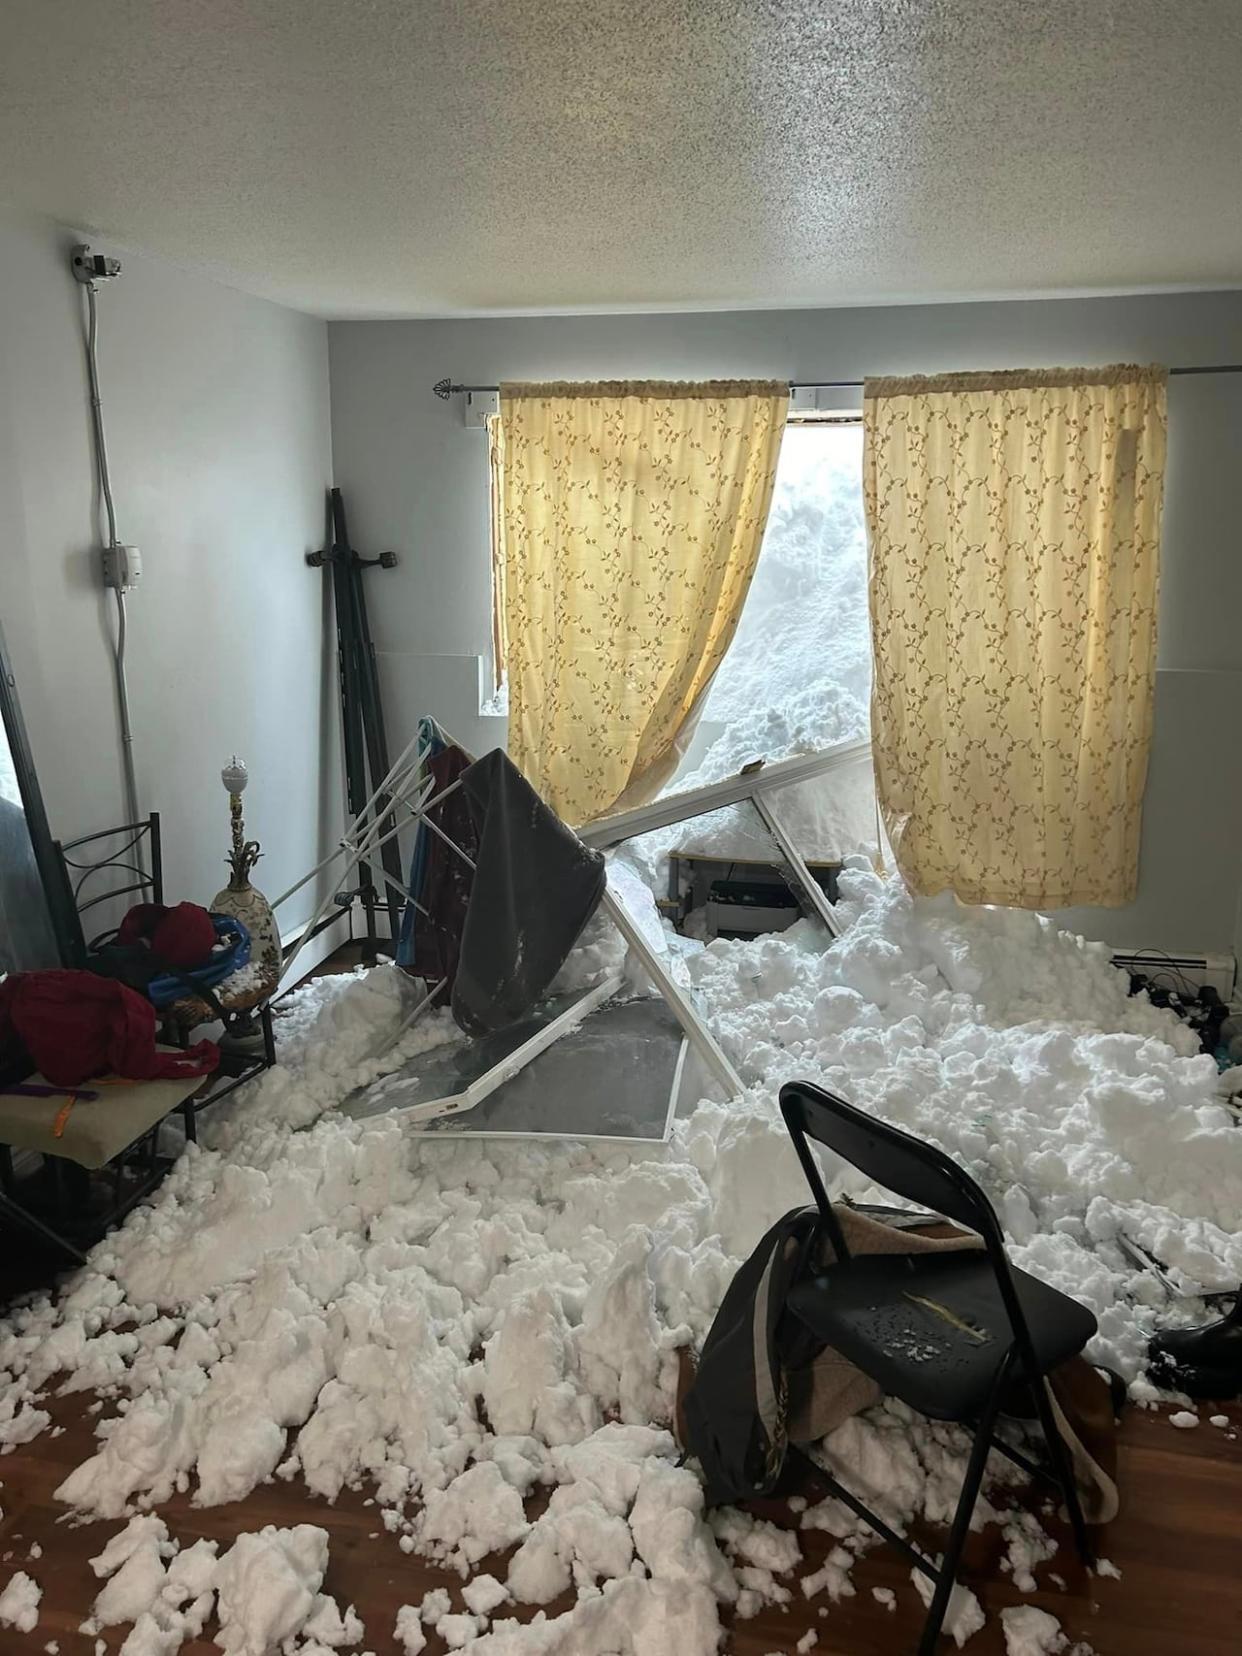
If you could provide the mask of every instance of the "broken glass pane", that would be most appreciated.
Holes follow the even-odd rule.
[[[409,1123],[412,1128],[437,1133],[609,1138],[661,1141],[678,1106],[689,1108],[711,1092],[699,1066],[686,1050],[681,1026],[665,1002],[657,996],[607,1002],[469,1109]],[[465,1040],[415,1056],[342,1106],[346,1114],[361,1119],[442,1099],[458,1098],[581,997],[570,995],[550,998],[517,1027],[477,1040]]]

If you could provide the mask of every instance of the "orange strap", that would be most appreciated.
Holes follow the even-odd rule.
[[[55,1117],[52,1132],[55,1139],[63,1137],[71,1111],[80,1098],[80,1091],[74,1090],[66,1094],[65,1100]],[[92,1091],[95,1087],[123,1085],[130,1084],[122,1077],[109,1076],[92,1078]]]

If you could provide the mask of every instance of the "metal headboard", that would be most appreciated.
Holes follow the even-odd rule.
[[[158,904],[163,901],[162,863],[159,814],[154,812],[145,820],[95,832],[67,842],[55,841],[66,894],[76,927],[75,950],[80,964],[98,938],[88,944],[82,925],[83,917],[98,905],[136,894]],[[83,892],[90,882],[109,873],[133,876],[130,881],[84,897]],[[97,856],[86,849],[118,838],[123,842],[111,849],[104,848]]]

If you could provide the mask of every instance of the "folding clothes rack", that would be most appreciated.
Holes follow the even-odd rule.
[[[392,869],[393,853],[385,848],[396,847],[401,829],[425,819],[424,811],[457,788],[456,782],[432,798],[432,781],[423,773],[431,738],[420,730],[361,804],[336,848],[271,903],[274,911],[342,858],[342,870],[354,869],[362,881],[376,880],[389,891],[389,901],[400,909],[410,897],[404,884]],[[337,902],[337,888],[329,890],[284,961],[285,978],[298,955]],[[436,823],[427,825],[444,838]],[[398,811],[406,813],[404,822],[397,819]]]
[[[806,913],[821,922],[833,938],[842,930],[836,911],[810,871],[770,797],[773,791],[860,762],[870,754],[870,742],[856,740],[819,753],[769,764],[759,760],[730,778],[591,823],[576,832],[585,844],[601,851],[641,834],[744,801],[752,801],[780,853],[783,873]],[[365,803],[335,850],[272,904],[280,906],[339,858],[381,881],[400,902],[416,901],[390,871],[383,853],[403,829],[425,825],[474,871],[475,862],[428,814],[461,785],[460,778],[437,792],[424,766],[435,738],[468,752],[431,719],[427,719]],[[729,1098],[743,1094],[746,1085],[637,919],[610,885],[606,884],[599,902],[674,1015],[707,1070]],[[578,1000],[455,1096],[428,1100],[398,1110],[409,1121],[426,1121],[469,1110],[598,1009],[622,986],[622,977],[613,975],[583,992]],[[445,991],[445,979],[431,984],[384,1046],[389,1051]],[[330,891],[286,963],[286,970],[336,899]],[[380,816],[375,806],[381,799],[390,815]]]
[[[445,742],[467,751],[431,720],[431,727],[415,735],[358,813],[335,849],[272,904],[276,909],[339,859],[384,883],[402,901],[415,901],[385,866],[382,851],[403,830],[425,824],[473,870],[474,860],[427,814],[461,785],[459,779],[436,793],[425,768],[434,733]],[[703,1021],[688,994],[672,977],[664,960],[614,891],[606,885],[599,906],[611,919],[684,1030],[685,1035],[728,1098],[742,1094],[744,1082]],[[423,1120],[468,1109],[570,1030],[621,986],[619,976],[586,990],[578,1002],[510,1055],[455,1100],[433,1100],[402,1112],[408,1119]],[[441,995],[446,985],[443,979],[433,984],[403,1020],[387,1045],[393,1046]],[[328,892],[286,962],[286,974],[305,940],[312,935],[335,901],[335,891]],[[381,798],[400,822],[377,817],[374,808]]]

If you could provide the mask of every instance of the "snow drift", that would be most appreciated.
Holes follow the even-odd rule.
[[[155,1198],[100,1245],[58,1298],[39,1300],[0,1323],[0,1440],[25,1442],[48,1425],[40,1394],[95,1389],[111,1402],[97,1425],[98,1450],[63,1482],[59,1498],[80,1511],[114,1519],[189,1487],[202,1505],[236,1499],[268,1477],[297,1480],[330,1499],[348,1484],[372,1486],[388,1528],[467,1578],[485,1552],[517,1545],[504,1594],[542,1605],[572,1584],[580,1597],[569,1617],[507,1625],[492,1587],[454,1632],[482,1653],[641,1650],[644,1656],[715,1651],[720,1603],[745,1614],[791,1590],[777,1579],[797,1562],[790,1537],[732,1512],[704,1515],[697,1479],[679,1467],[668,1429],[679,1348],[703,1339],[731,1273],[765,1227],[806,1192],[774,1102],[785,1077],[814,1079],[956,1154],[997,1202],[1017,1261],[1090,1305],[1101,1321],[1094,1353],[1146,1390],[1140,1374],[1147,1335],[1172,1309],[1157,1280],[1131,1266],[1116,1240],[1123,1233],[1157,1253],[1187,1286],[1226,1287],[1242,1279],[1242,1145],[1213,1064],[1172,1016],[1131,997],[1104,952],[1031,915],[919,901],[860,866],[842,880],[847,932],[832,948],[805,922],[779,937],[711,945],[682,956],[718,1036],[752,1086],[741,1102],[699,1105],[663,1147],[441,1141],[409,1132],[393,1117],[353,1123],[332,1107],[379,1067],[371,1057],[400,1019],[403,983],[390,969],[316,982],[286,1004],[278,1066],[240,1095],[184,1155]],[[838,1465],[861,1476],[898,1517],[945,1517],[955,1501],[963,1439],[890,1404],[844,1426],[825,1446]],[[851,1561],[871,1540],[832,1502],[802,1516],[841,1541],[806,1592],[847,1594]],[[309,1616],[322,1572],[286,1551],[291,1590]],[[1045,1555],[1028,1525],[1006,1520],[1016,1570]],[[387,1055],[389,1066],[417,1045],[454,1038],[439,1016]],[[554,1491],[546,1514],[531,1524],[523,1500],[538,1485]],[[1017,1649],[1044,1635],[1026,1617],[1008,1628]]]

